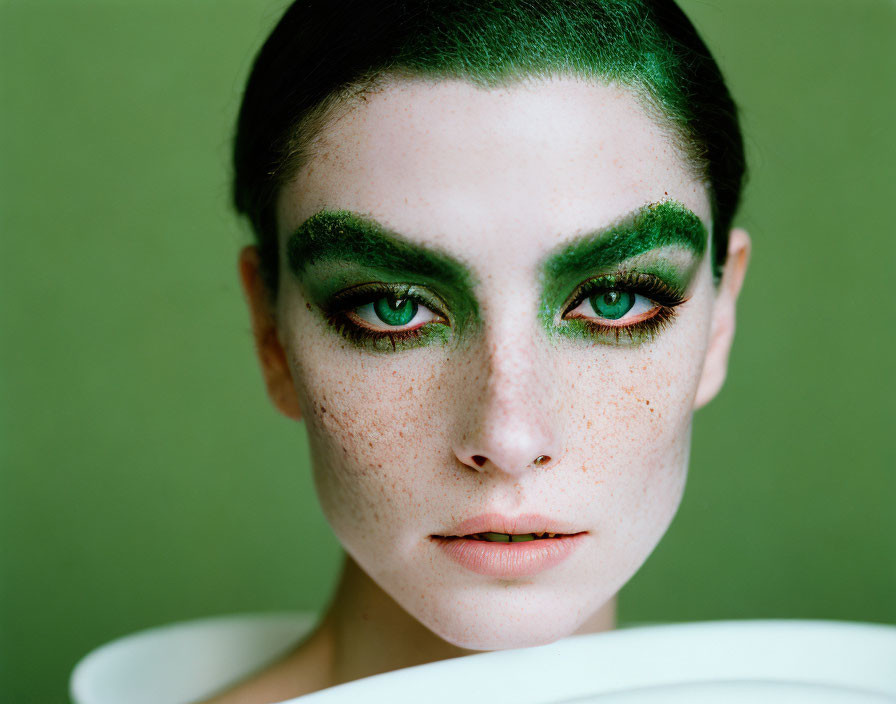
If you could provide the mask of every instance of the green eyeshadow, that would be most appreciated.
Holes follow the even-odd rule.
[[[351,338],[359,346],[377,351],[393,351],[435,343],[459,342],[474,333],[481,324],[477,300],[473,292],[476,280],[468,266],[443,251],[413,243],[376,222],[349,211],[333,211],[323,210],[307,219],[287,241],[287,261],[290,269],[300,282],[307,296],[329,323],[334,299],[340,291],[369,282],[404,287],[419,303],[448,318],[449,324],[433,323],[423,326],[416,337],[400,340]]]
[[[539,316],[546,331],[553,338],[562,337],[590,341],[597,339],[638,344],[653,336],[657,330],[648,326],[638,329],[599,331],[582,319],[565,319],[561,317],[584,281],[597,279],[605,291],[630,291],[647,295],[652,290],[663,291],[670,300],[680,301],[694,276],[708,245],[708,233],[700,218],[680,203],[671,200],[647,205],[612,225],[560,245],[541,261],[540,276],[542,297],[540,303]],[[628,282],[624,287],[617,279],[622,271],[625,279],[639,282],[634,287]],[[670,249],[684,250],[686,256],[670,256]]]
[[[474,291],[477,281],[469,266],[448,253],[432,247],[417,244],[374,221],[351,212],[322,210],[309,218],[287,239],[287,264],[328,327],[363,350],[391,352],[436,344],[460,343],[479,334],[483,325]],[[698,217],[679,202],[667,201],[644,206],[610,226],[560,244],[543,259],[539,267],[540,300],[538,314],[549,337],[596,341],[636,345],[650,338],[673,317],[670,309],[682,301],[708,245],[708,232]],[[587,285],[595,289],[589,296],[602,295],[607,306],[617,299],[630,304],[635,294],[646,296],[661,306],[659,313],[648,321],[619,328],[600,326],[580,318],[565,318],[572,300],[578,299]],[[419,326],[413,331],[375,332],[348,320],[344,312],[372,302],[374,311],[383,310],[382,327],[401,326],[399,308],[406,298],[414,301],[413,308],[423,305],[448,322],[432,321]]]

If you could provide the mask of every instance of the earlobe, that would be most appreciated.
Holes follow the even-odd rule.
[[[293,384],[285,351],[279,339],[271,295],[261,275],[260,260],[257,247],[251,245],[243,248],[239,256],[239,274],[249,308],[256,350],[269,396],[276,408],[287,417],[296,420],[301,420],[301,411]]]
[[[736,303],[743,283],[750,257],[751,243],[748,233],[742,229],[733,229],[730,233],[727,257],[714,305],[712,323],[706,356],[694,403],[695,410],[705,405],[716,396],[723,384],[726,377],[730,350],[734,335],[736,318]]]

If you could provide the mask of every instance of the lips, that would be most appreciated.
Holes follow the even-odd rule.
[[[587,537],[587,531],[579,531],[567,523],[536,514],[508,517],[498,514],[483,514],[463,522],[431,538],[452,560],[471,571],[483,575],[507,579],[531,576],[554,566],[568,558]],[[505,542],[480,538],[484,534],[508,534],[511,538]],[[547,537],[515,541],[514,536],[554,533],[554,538]]]
[[[587,537],[585,532],[548,539],[519,542],[493,542],[463,538],[432,538],[450,559],[472,572],[485,576],[506,579],[512,579],[533,576],[559,564],[569,557]]]
[[[567,522],[532,513],[511,517],[496,513],[480,514],[448,528],[432,536],[444,538],[469,536],[485,533],[501,533],[513,535],[553,533],[563,535],[574,535],[585,532]]]

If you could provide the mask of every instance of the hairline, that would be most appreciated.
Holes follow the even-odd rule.
[[[694,176],[708,183],[706,163],[695,155],[689,145],[688,135],[662,107],[659,100],[652,95],[646,82],[638,80],[624,80],[596,70],[591,72],[553,69],[549,68],[542,71],[523,71],[506,74],[491,80],[473,74],[447,70],[426,72],[401,66],[397,66],[368,73],[330,93],[291,127],[287,151],[276,174],[277,199],[283,189],[316,154],[313,149],[329,126],[363,105],[367,96],[384,91],[395,85],[420,83],[433,84],[442,82],[459,81],[485,91],[563,79],[572,79],[597,85],[618,87],[628,92],[653,123],[665,135]]]

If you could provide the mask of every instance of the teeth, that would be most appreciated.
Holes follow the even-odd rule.
[[[553,538],[560,534],[546,532],[521,534],[511,534],[492,532],[486,532],[482,533],[461,536],[454,537],[492,542],[523,542],[540,539]]]
[[[488,532],[467,536],[471,538],[493,542],[524,542],[538,539],[553,538],[557,534],[549,533],[508,534],[504,533]]]

